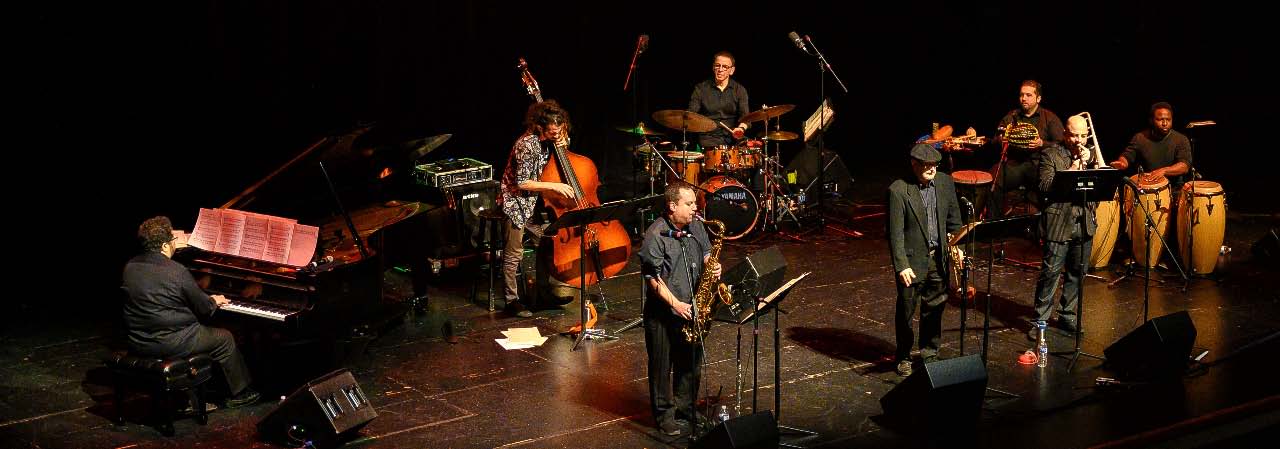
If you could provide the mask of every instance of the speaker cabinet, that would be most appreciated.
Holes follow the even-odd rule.
[[[826,163],[824,171],[824,182],[828,193],[847,196],[851,194],[853,180],[847,168],[838,154],[830,149],[823,152],[823,159]],[[819,160],[816,146],[806,146],[786,167],[786,173],[796,172],[796,184],[789,187],[792,193],[798,193],[803,189],[808,188],[810,184],[819,174]],[[812,188],[806,191],[806,201],[812,203],[817,201],[817,194],[823,190],[819,183],[814,183]]]
[[[499,182],[490,180],[441,189],[427,189],[424,201],[437,207],[430,211],[429,232],[435,236],[431,252],[435,258],[447,258],[471,254],[479,250],[488,230],[480,228],[478,215],[481,210],[495,208]]]
[[[777,423],[771,411],[762,411],[748,415],[740,416],[718,424],[710,431],[691,445],[690,449],[715,449],[774,448],[778,447],[779,437]]]
[[[316,449],[336,448],[342,440],[365,425],[377,416],[373,406],[348,370],[338,370],[312,381],[300,388],[277,405],[257,425],[259,435],[266,440],[289,446],[302,446],[308,440]]]
[[[988,378],[982,358],[977,354],[924,364],[924,369],[915,372],[881,398],[881,404],[886,416],[896,423],[932,429],[964,430],[976,428]]]
[[[1176,376],[1184,373],[1189,363],[1189,357],[1197,333],[1188,312],[1181,311],[1152,319],[1108,347],[1104,351],[1107,366],[1115,371],[1117,376],[1130,379],[1147,379],[1165,376]]]

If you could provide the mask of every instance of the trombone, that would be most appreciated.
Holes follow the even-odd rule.
[[[1075,115],[1082,118],[1086,123],[1088,135],[1086,140],[1091,142],[1092,148],[1091,156],[1092,160],[1091,162],[1092,168],[1099,168],[1105,165],[1100,149],[1100,145],[1097,138],[1095,127],[1089,112],[1085,111]],[[1089,150],[1088,145],[1084,143],[1077,143],[1082,153]]]

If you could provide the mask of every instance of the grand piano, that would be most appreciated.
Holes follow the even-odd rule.
[[[313,261],[302,268],[187,248],[174,257],[189,268],[199,285],[211,294],[222,294],[232,301],[214,315],[219,322],[233,321],[236,327],[263,330],[291,341],[339,340],[353,336],[368,336],[404,316],[414,300],[425,295],[429,226],[424,218],[432,207],[419,202],[395,200],[412,194],[405,170],[411,166],[409,149],[401,146],[361,149],[354,142],[369,129],[360,128],[345,134],[322,138],[221,207],[286,217],[320,228],[320,237]],[[412,283],[405,274],[390,279],[387,273],[404,273],[412,273]]]

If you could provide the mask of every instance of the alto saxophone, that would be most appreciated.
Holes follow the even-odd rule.
[[[709,329],[711,320],[711,308],[717,298],[725,304],[732,304],[732,295],[728,287],[711,274],[721,265],[718,258],[722,245],[725,226],[723,222],[716,220],[707,220],[703,222],[706,226],[711,244],[711,248],[692,301],[693,307],[693,315],[688,323],[682,328],[687,341],[691,343],[699,341],[704,338]]]

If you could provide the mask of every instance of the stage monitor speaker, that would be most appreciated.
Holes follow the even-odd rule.
[[[430,211],[430,233],[435,236],[432,246],[432,254],[440,259],[470,254],[477,252],[486,237],[484,233],[490,230],[480,227],[478,214],[482,210],[495,208],[499,185],[497,181],[490,180],[440,189],[429,189],[425,202],[439,206]]]
[[[801,189],[808,187],[811,181],[817,177],[819,172],[818,168],[819,164],[816,146],[807,146],[789,162],[786,168],[786,173],[796,172],[796,185],[789,186],[792,193],[799,193]],[[826,163],[824,184],[828,185],[828,193],[846,196],[851,195],[853,180],[847,168],[838,154],[829,149],[823,152]],[[807,193],[806,201],[812,203],[817,201],[817,193],[821,191],[821,187],[816,182]]]
[[[934,429],[962,430],[975,428],[979,417],[988,379],[983,361],[978,354],[926,363],[923,370],[918,370],[883,396],[880,401],[885,415],[898,423]]]
[[[309,441],[313,447],[319,449],[334,448],[341,444],[342,440],[365,425],[377,416],[373,406],[350,372],[344,369],[332,372],[308,383],[280,402],[257,425],[259,435],[265,440],[289,446],[301,446]]]
[[[1261,238],[1252,245],[1251,250],[1255,260],[1265,263],[1275,264],[1280,262],[1280,236],[1275,228],[1271,228]]]
[[[778,246],[772,246],[767,249],[750,254],[743,260],[730,268],[726,269],[721,278],[724,283],[730,287],[737,307],[716,307],[715,318],[727,321],[737,321],[734,316],[743,311],[751,311],[756,297],[766,295],[780,287],[785,281],[787,262]]]
[[[774,448],[778,447],[779,438],[778,427],[772,412],[767,410],[730,419],[724,422],[719,423],[706,434],[691,445],[690,449],[732,449],[755,448]]]
[[[1189,358],[1197,333],[1188,312],[1181,311],[1151,319],[1104,350],[1107,366],[1115,371],[1118,377],[1143,380],[1166,376],[1176,376],[1184,373],[1189,363]]]

